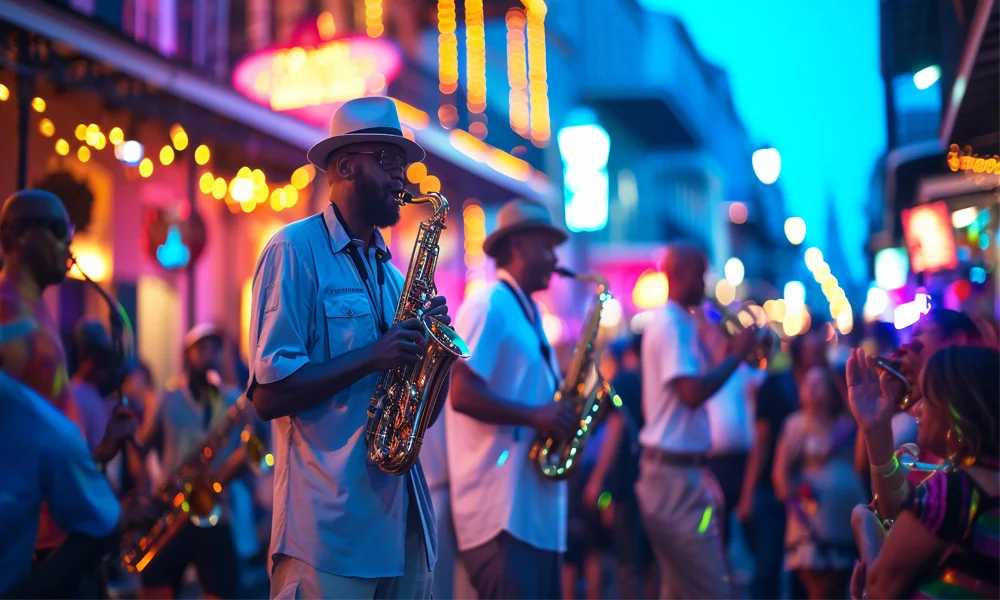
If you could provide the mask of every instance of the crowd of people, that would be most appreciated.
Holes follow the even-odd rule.
[[[708,258],[695,246],[671,243],[664,258],[670,296],[638,336],[600,345],[592,383],[609,383],[615,392],[566,481],[538,469],[536,439],[581,437],[590,424],[576,409],[581,387],[564,379],[568,349],[550,347],[533,295],[546,289],[557,266],[556,249],[569,236],[539,203],[516,199],[504,205],[482,249],[495,262],[498,282],[462,301],[453,329],[468,347],[434,400],[418,463],[400,477],[371,463],[366,428],[377,377],[425,359],[427,328],[443,331],[453,323],[444,297],[400,297],[427,286],[406,282],[378,230],[398,222],[404,169],[424,152],[402,134],[392,100],[368,98],[347,102],[334,116],[330,135],[307,155],[330,185],[330,204],[323,212],[279,230],[265,248],[255,270],[248,365],[235,358],[232,341],[211,324],[193,327],[183,339],[183,371],[157,389],[146,366],[121,360],[117,341],[100,322],[82,321],[65,344],[41,293],[65,279],[73,230],[60,199],[44,191],[21,191],[8,198],[0,214],[0,429],[9,471],[0,483],[0,595],[7,597],[105,597],[108,583],[123,580],[122,553],[138,552],[140,598],[182,596],[185,575],[193,565],[202,595],[226,599],[254,595],[240,572],[256,556],[265,560],[271,598],[727,598],[998,597],[1000,366],[996,329],[956,311],[935,307],[896,343],[876,326],[867,348],[846,349],[828,324],[820,323],[777,347],[754,326],[726,334],[703,302]],[[729,547],[739,532],[755,563],[749,582],[734,580]],[[164,545],[155,542],[165,510],[182,516]],[[263,459],[250,445],[262,438],[273,479],[255,475]],[[416,316],[394,322],[399,302],[420,303]],[[408,398],[409,390],[393,387],[392,399]],[[755,359],[770,354],[765,371]]]

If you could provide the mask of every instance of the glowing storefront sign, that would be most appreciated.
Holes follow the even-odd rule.
[[[959,170],[976,174],[991,174],[996,173],[1000,176],[1000,156],[995,155],[991,157],[980,157],[972,152],[971,146],[967,146],[961,150],[957,144],[951,144],[947,156],[947,163],[951,171],[956,172]]]
[[[323,41],[316,23],[312,22],[301,27],[293,38],[292,46],[266,48],[248,57],[239,63],[234,71],[233,86],[250,99],[277,111],[291,114],[316,125],[326,126],[335,108],[342,103],[353,98],[382,94],[401,69],[402,61],[400,50],[394,43],[383,38],[370,38],[366,36],[352,36]]]
[[[894,310],[894,325],[896,329],[903,329],[914,324],[919,320],[921,316],[926,315],[931,309],[931,298],[928,294],[918,293],[913,301],[897,306]]]
[[[914,273],[956,268],[958,264],[954,234],[951,224],[951,216],[945,201],[937,201],[901,211],[904,234],[910,256],[910,265]]]

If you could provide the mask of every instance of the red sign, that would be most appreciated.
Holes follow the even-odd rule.
[[[177,211],[150,207],[145,210],[144,225],[141,244],[146,253],[167,270],[177,269],[197,262],[204,250],[207,240],[206,224],[196,212],[187,219],[182,218]]]
[[[381,95],[400,70],[402,63],[401,52],[393,42],[382,38],[370,38],[362,35],[323,40],[315,21],[300,27],[293,37],[292,45],[264,49],[242,60],[234,71],[233,86],[250,99],[276,111],[291,114],[311,123],[325,127],[337,106],[350,99],[372,95]]]

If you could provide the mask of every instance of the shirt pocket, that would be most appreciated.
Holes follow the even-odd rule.
[[[326,295],[323,302],[327,333],[327,339],[331,356],[337,356],[345,352],[365,346],[373,342],[376,338],[371,305],[368,299],[364,294],[356,293]]]

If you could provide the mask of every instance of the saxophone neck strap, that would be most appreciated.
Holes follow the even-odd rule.
[[[369,274],[369,269],[365,260],[355,241],[355,239],[343,218],[336,204],[331,203],[335,215],[340,225],[350,240],[343,250],[348,254],[362,283],[371,304],[379,331],[383,335],[388,331],[389,327],[384,314],[383,289],[385,282],[385,270],[384,263],[389,257],[380,249],[376,249],[376,256],[375,267],[377,283],[373,287]],[[334,257],[338,252],[334,249],[332,238],[328,232],[327,238],[331,253]],[[326,225],[326,218],[324,213],[322,217]]]
[[[501,279],[500,283],[504,285],[510,292],[521,309],[529,325],[535,333],[539,343],[539,348],[544,360],[546,366],[554,381],[557,388],[560,386],[561,379],[552,364],[551,355],[551,349],[544,335],[544,331],[541,326],[540,317],[537,310],[534,306],[526,304],[519,293],[508,281]]]

